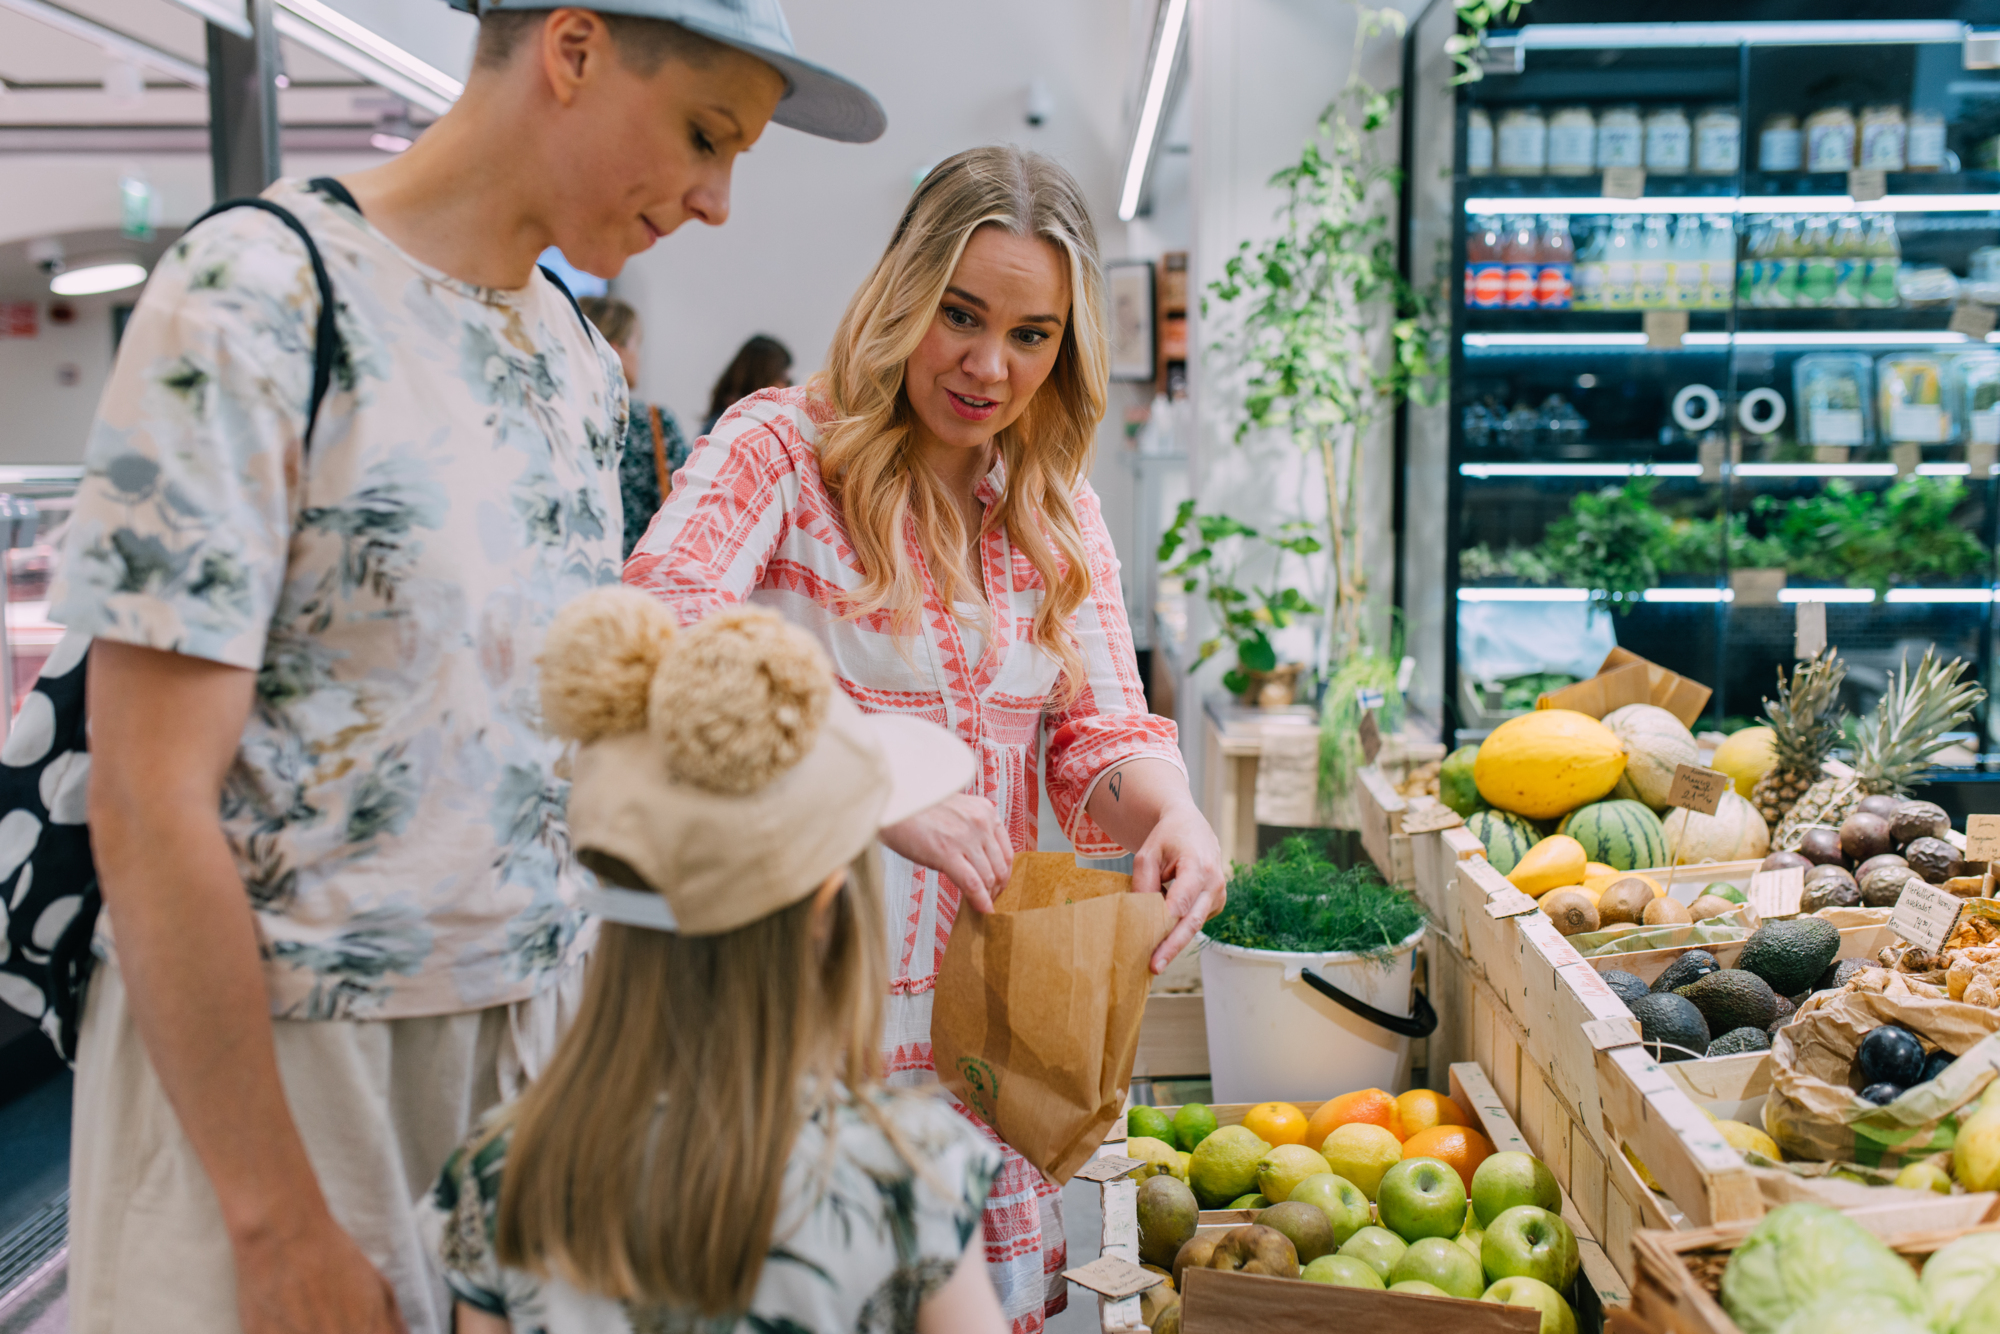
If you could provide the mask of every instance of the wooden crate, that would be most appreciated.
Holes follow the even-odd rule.
[[[1453,1064],[1449,1072],[1449,1094],[1473,1118],[1498,1151],[1513,1150],[1537,1152],[1505,1106],[1495,1082],[1476,1063]],[[1590,1302],[1602,1308],[1628,1301],[1628,1283],[1609,1259],[1583,1214],[1565,1191],[1561,1213],[1576,1235],[1583,1265],[1578,1288],[1590,1290]],[[1121,1180],[1104,1184],[1101,1252],[1137,1263],[1136,1182]],[[1139,1319],[1139,1298],[1116,1301],[1100,1299],[1100,1324],[1105,1334],[1134,1334],[1145,1327]],[[1203,1211],[1198,1220],[1202,1227],[1227,1227],[1250,1221],[1250,1211]],[[1256,1104],[1210,1104],[1219,1126],[1238,1125]],[[1119,1152],[1126,1136],[1122,1119],[1112,1130],[1105,1143],[1107,1151]],[[1294,1103],[1310,1117],[1320,1103]],[[1170,1116],[1177,1108],[1161,1108]]]
[[[1355,792],[1356,814],[1363,848],[1388,883],[1414,888],[1415,883],[1410,836],[1402,832],[1402,819],[1408,808],[1407,802],[1377,765],[1369,765],[1358,771]]]
[[[1635,1315],[1654,1329],[1670,1334],[1743,1334],[1739,1326],[1725,1313],[1718,1298],[1690,1267],[1690,1262],[1713,1261],[1734,1251],[1754,1225],[1746,1222],[1680,1232],[1646,1231],[1634,1241],[1638,1260],[1632,1303]],[[2000,1230],[1990,1210],[1978,1224],[1920,1228],[1906,1214],[1892,1215],[1866,1210],[1849,1210],[1849,1215],[1882,1238],[1892,1249],[1918,1265],[1946,1244],[1969,1233]]]

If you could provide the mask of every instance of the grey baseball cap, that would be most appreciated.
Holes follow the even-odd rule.
[[[886,115],[877,100],[858,84],[799,57],[779,0],[582,0],[578,7],[604,13],[669,21],[767,62],[785,77],[788,88],[773,117],[778,124],[835,141],[861,143],[877,140],[886,129]],[[557,0],[448,0],[454,8],[474,13],[558,8]]]

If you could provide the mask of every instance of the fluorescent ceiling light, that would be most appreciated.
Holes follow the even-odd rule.
[[[1861,202],[1849,195],[1741,196],[1728,195],[1650,196],[1634,199],[1593,196],[1485,196],[1468,198],[1463,209],[1468,215],[1517,214],[1744,214],[1989,212],[2000,208],[2000,194],[1902,194]]]
[[[280,34],[347,68],[417,106],[439,115],[462,93],[464,84],[319,0],[279,0],[275,23]]]
[[[1584,602],[1590,599],[1590,590],[1581,588],[1460,588],[1456,594],[1460,602]]]
[[[1706,213],[1733,214],[1738,211],[1738,199],[1733,195],[1710,196],[1651,196],[1634,199],[1593,196],[1509,197],[1472,197],[1467,199],[1463,210],[1469,215],[1542,214],[1699,214]]]
[[[1166,96],[1186,19],[1188,0],[1166,0],[1164,22],[1156,44],[1121,194],[1118,215],[1121,221],[1131,221],[1137,214],[1146,177],[1156,145]]]
[[[1644,347],[1647,339],[1643,333],[1557,334],[1502,334],[1468,333],[1463,336],[1464,346],[1474,349],[1499,347]]]
[[[1781,603],[1823,602],[1828,603],[1874,603],[1876,594],[1873,589],[1831,588],[1787,588],[1779,591],[1778,598]]]
[[[1993,601],[1993,590],[1988,588],[1924,589],[1897,588],[1888,590],[1885,599],[1887,603],[1910,604],[1984,604]]]
[[[1924,463],[1918,465],[1915,470],[1919,476],[1954,476],[1965,477],[1970,475],[1971,468],[1969,463]]]
[[[1927,331],[1891,330],[1883,331],[1797,331],[1689,332],[1680,344],[1654,349],[1663,351],[1727,349],[1733,347],[1923,347],[1961,345],[1970,341],[1965,334],[1947,330]],[[1468,350],[1516,348],[1533,349],[1647,348],[1646,334],[1635,333],[1467,333],[1461,338]],[[1989,341],[2000,342],[1999,332],[1988,336]]]
[[[59,296],[86,296],[118,291],[138,285],[146,280],[149,271],[141,264],[126,257],[83,263],[76,267],[67,268],[50,281],[50,291]]]
[[[1482,479],[1500,477],[1624,477],[1646,475],[1669,477],[1699,477],[1703,471],[1700,464],[1610,463],[1462,463],[1459,470],[1462,476]]]
[[[1894,463],[1803,463],[1736,463],[1731,469],[1736,475],[1752,477],[1894,477],[1898,470]]]
[[[1734,591],[1730,589],[1673,587],[1644,590],[1643,600],[1648,603],[1725,603],[1734,601]]]
[[[1530,49],[1625,48],[1655,47],[1676,48],[1748,45],[1792,45],[1878,43],[1957,43],[1963,40],[1967,26],[1954,20],[1902,21],[1697,22],[1677,23],[1528,24],[1513,34],[1493,34],[1504,42]]]
[[[0,0],[0,7],[37,20],[96,46],[113,58],[121,58],[176,79],[193,87],[207,89],[208,80],[205,66],[190,62],[132,36],[45,0]]]

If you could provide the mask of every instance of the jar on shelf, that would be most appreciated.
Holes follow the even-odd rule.
[[[1539,106],[1521,106],[1508,109],[1502,116],[1496,128],[1496,165],[1502,175],[1539,175],[1544,173],[1547,160],[1548,124]]]
[[[1559,176],[1580,176],[1589,174],[1594,170],[1596,141],[1596,119],[1587,106],[1570,106],[1557,109],[1548,119],[1546,168],[1548,174]]]
[[[1806,170],[1810,172],[1845,172],[1855,168],[1857,125],[1850,107],[1835,104],[1815,112],[1807,118],[1804,125]]]
[[[1945,362],[1934,356],[1890,353],[1879,360],[1876,375],[1879,404],[1879,428],[1886,443],[1947,444],[1957,440],[1955,405],[1951,400]]]
[[[1758,166],[1762,172],[1795,172],[1803,169],[1804,159],[1803,136],[1798,118],[1791,113],[1776,113],[1767,117],[1760,130]]]
[[[1598,118],[1596,133],[1596,168],[1636,168],[1644,166],[1644,124],[1636,105],[1618,105],[1606,108]]]
[[[1664,106],[1651,111],[1645,118],[1644,167],[1650,173],[1664,175],[1686,174],[1690,169],[1692,154],[1692,128],[1683,108],[1676,106]]]
[[[1872,366],[1867,356],[1843,353],[1823,353],[1800,356],[1793,369],[1794,404],[1799,444],[1816,447],[1856,447],[1871,444],[1869,403]]]
[[[1946,149],[1946,123],[1940,112],[1912,109],[1907,118],[1906,151],[1905,171],[1941,171],[1945,169]]]
[[[1705,108],[1694,122],[1694,169],[1697,174],[1724,175],[1737,173],[1741,162],[1741,118],[1736,106],[1724,104]]]
[[[1490,117],[1484,109],[1474,108],[1468,112],[1466,136],[1466,169],[1468,175],[1479,176],[1490,175],[1494,169],[1494,128]]]
[[[1904,168],[1906,158],[1907,122],[1902,107],[1890,104],[1880,104],[1864,108],[1858,127],[1858,167],[1866,169],[1901,172]]]

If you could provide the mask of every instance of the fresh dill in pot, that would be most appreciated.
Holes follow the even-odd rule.
[[[1372,865],[1343,868],[1328,860],[1312,840],[1295,834],[1254,864],[1237,866],[1230,882],[1226,908],[1204,926],[1205,935],[1219,943],[1249,949],[1304,953],[1352,952],[1364,955],[1384,955],[1408,937],[1424,922],[1424,914],[1411,894],[1386,884]]]

